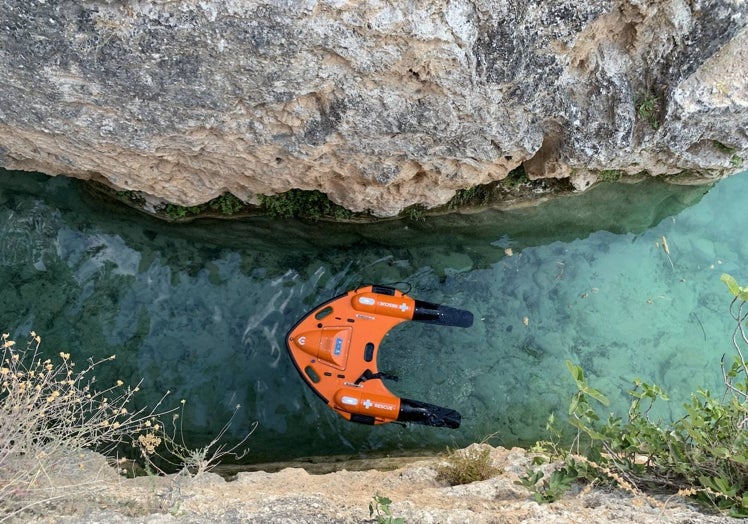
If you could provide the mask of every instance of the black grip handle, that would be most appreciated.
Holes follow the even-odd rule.
[[[466,327],[472,326],[474,318],[472,312],[437,304],[416,300],[414,314],[411,320],[427,323],[447,326]]]
[[[461,414],[455,410],[419,401],[403,398],[401,398],[399,413],[397,419],[398,421],[415,423],[437,427],[445,427],[453,429],[459,428],[461,421]]]

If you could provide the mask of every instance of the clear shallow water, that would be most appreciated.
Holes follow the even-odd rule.
[[[339,225],[263,219],[172,226],[94,198],[75,180],[0,171],[0,327],[20,338],[32,328],[44,336],[43,347],[52,355],[64,349],[81,362],[91,355],[118,355],[105,380],[143,381],[141,402],[154,402],[170,389],[174,400],[187,399],[186,428],[196,441],[219,430],[237,403],[243,407],[231,432],[238,437],[256,420],[260,423],[250,442],[251,460],[258,461],[321,454],[343,454],[415,450],[465,444],[495,433],[494,443],[509,445],[545,438],[544,425],[551,411],[564,412],[574,388],[563,361],[569,359],[583,366],[591,382],[612,398],[614,410],[625,408],[625,392],[636,377],[663,385],[673,399],[663,416],[677,416],[688,395],[701,385],[721,390],[720,356],[730,352],[729,295],[719,278],[723,271],[748,281],[743,226],[748,213],[741,199],[748,189],[748,172],[728,179],[712,187],[676,187],[654,181],[638,184],[612,184],[529,209],[370,225]],[[393,424],[375,428],[350,424],[327,409],[300,380],[282,345],[286,330],[312,306],[361,283],[389,283],[409,281],[414,297],[474,311],[476,322],[470,330],[405,323],[389,333],[380,350],[380,369],[397,374],[401,381],[387,384],[398,395],[459,409],[464,423],[457,431]],[[672,265],[659,244],[662,235],[667,237]]]

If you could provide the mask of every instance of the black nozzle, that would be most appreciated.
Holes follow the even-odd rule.
[[[400,409],[397,420],[403,422],[409,422],[437,427],[445,427],[455,429],[459,427],[461,422],[461,414],[454,410],[447,408],[434,405],[419,401],[401,398]]]
[[[466,327],[472,326],[473,322],[473,315],[470,311],[454,308],[447,306],[416,300],[414,314],[412,320],[422,322],[447,326]]]

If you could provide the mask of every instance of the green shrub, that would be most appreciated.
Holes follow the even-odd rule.
[[[271,196],[263,195],[258,195],[260,205],[269,216],[281,218],[309,218],[313,219],[330,218],[341,220],[348,218],[353,215],[350,211],[337,204],[333,203],[325,194],[319,191],[306,191],[298,189],[293,189],[283,193]]]
[[[489,204],[493,196],[493,188],[496,183],[479,185],[468,188],[457,190],[455,194],[446,205],[448,210],[458,209],[470,205],[484,206]]]
[[[205,203],[193,206],[182,206],[175,204],[167,204],[160,210],[169,219],[175,221],[183,220],[188,217],[196,217],[210,212],[217,213],[228,216],[238,213],[247,207],[245,203],[237,197],[230,193],[225,193]]]
[[[609,182],[616,181],[622,178],[625,174],[624,170],[608,169],[610,170],[604,170],[600,171],[598,175],[598,179],[603,182]]]
[[[141,192],[129,190],[125,190],[123,191],[117,191],[114,193],[116,197],[123,201],[127,201],[139,207],[145,205],[146,201]]]
[[[523,164],[520,164],[518,167],[508,173],[508,175],[501,181],[504,185],[515,188],[521,186],[530,182]]]
[[[186,207],[173,204],[167,204],[164,208],[164,212],[169,219],[174,220],[178,220],[182,219],[187,216],[191,209]]]
[[[415,204],[415,205],[408,207],[403,213],[407,220],[414,222],[420,222],[425,221],[425,217],[426,209],[422,204]]]
[[[531,467],[528,468],[525,476],[520,477],[515,483],[523,486],[532,492],[536,502],[541,503],[548,503],[557,501],[569,490],[573,483],[579,479],[581,475],[577,461],[572,457],[568,457],[566,462],[553,469],[546,479],[542,470]]]
[[[369,504],[369,517],[375,517],[377,524],[404,524],[404,519],[400,517],[394,517],[391,510],[390,505],[392,504],[392,500],[385,496],[380,495],[377,493],[372,498],[372,500]]]
[[[536,450],[546,454],[549,458],[564,461],[563,481],[553,486],[537,485],[541,477],[532,467],[522,482],[536,493],[536,500],[553,500],[574,477],[590,481],[608,481],[639,495],[652,488],[690,496],[703,503],[737,517],[748,517],[748,365],[744,357],[748,342],[744,328],[748,313],[748,288],[739,286],[733,277],[724,274],[722,278],[733,296],[729,311],[736,324],[731,341],[736,354],[729,368],[723,361],[722,369],[726,391],[716,396],[704,388],[693,393],[684,407],[686,415],[671,423],[651,418],[655,403],[669,401],[665,392],[658,386],[635,380],[629,394],[631,401],[625,420],[612,414],[603,422],[598,414],[599,407],[608,405],[607,397],[589,385],[580,367],[566,361],[577,387],[569,408],[569,423],[575,429],[569,449],[564,448],[562,442],[570,442],[555,426],[555,419],[549,419],[550,441],[539,443]]]
[[[244,202],[237,197],[230,193],[224,193],[224,194],[208,202],[208,206],[211,210],[219,212],[225,215],[232,215],[242,210],[245,206]]]

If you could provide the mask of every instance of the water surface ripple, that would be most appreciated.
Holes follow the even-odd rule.
[[[154,402],[166,391],[187,402],[185,428],[196,442],[219,430],[237,403],[243,407],[231,433],[238,437],[256,420],[260,425],[250,441],[252,461],[274,460],[309,455],[406,451],[465,444],[496,433],[495,444],[512,445],[542,438],[549,413],[564,410],[574,389],[564,363],[567,358],[583,366],[591,382],[611,397],[614,410],[624,407],[625,393],[634,377],[662,384],[673,400],[667,416],[677,416],[689,393],[701,385],[721,390],[720,356],[730,352],[729,295],[718,277],[727,271],[746,283],[744,225],[747,213],[742,197],[748,190],[748,172],[728,178],[712,188],[673,186],[652,180],[638,184],[610,184],[527,209],[365,225],[345,225],[286,220],[207,221],[173,226],[92,197],[81,182],[65,178],[0,171],[0,327],[20,338],[32,328],[44,336],[44,347],[51,355],[64,350],[81,362],[90,356],[118,355],[102,381],[143,382],[141,402]],[[463,414],[463,426],[456,431],[392,424],[375,428],[350,424],[327,409],[302,382],[285,352],[283,337],[292,324],[314,305],[360,284],[409,282],[416,298],[472,310],[477,321],[470,330],[405,323],[388,334],[381,348],[379,368],[401,377],[389,385],[395,394],[455,408]],[[660,245],[662,235],[668,240],[670,260]]]

